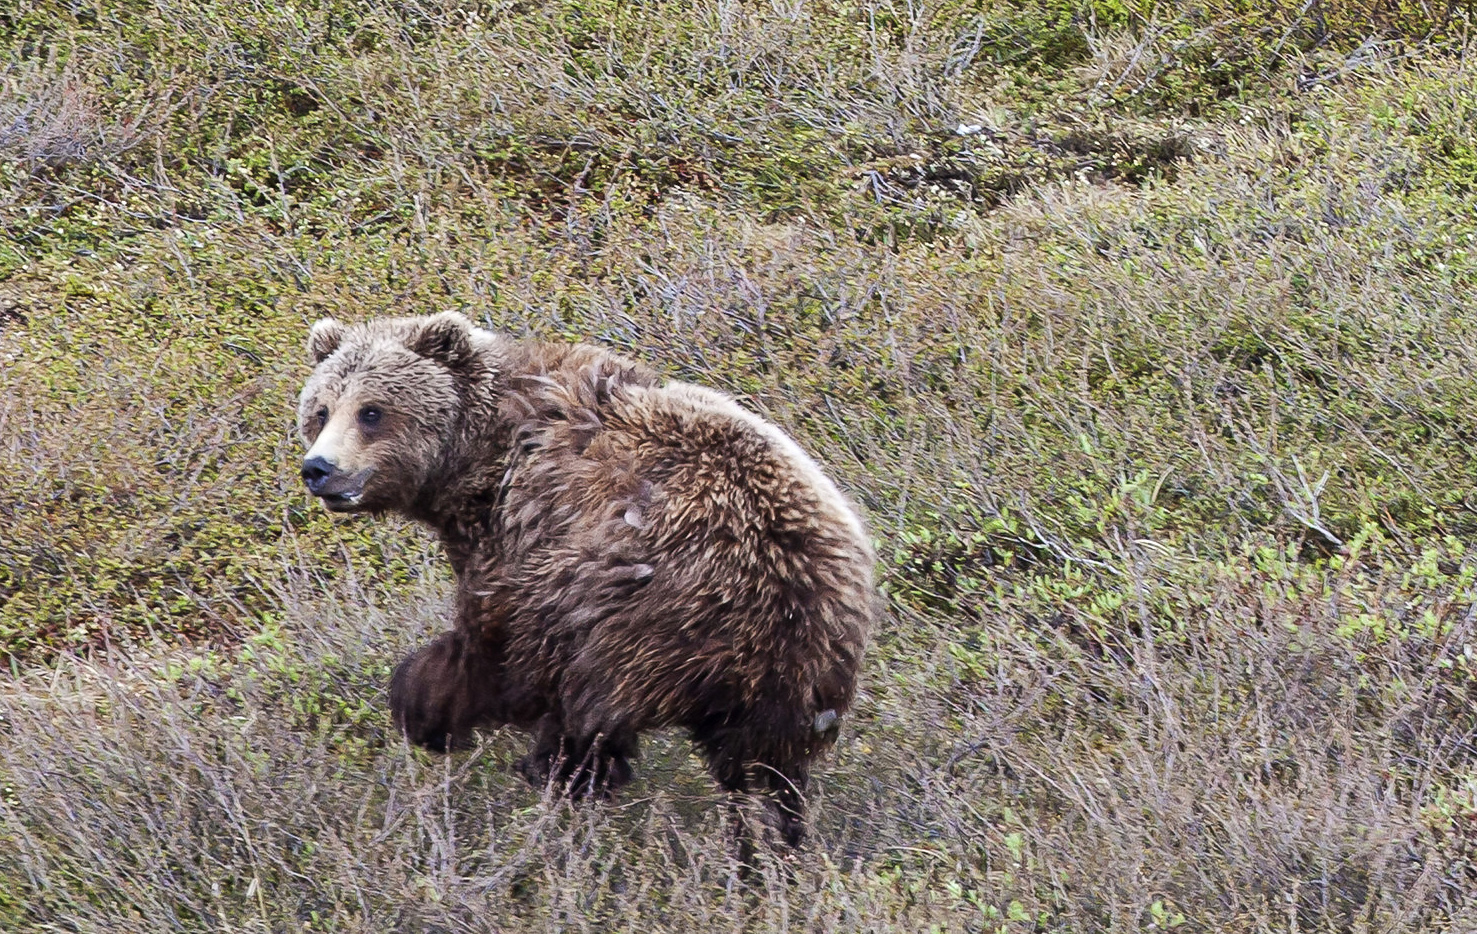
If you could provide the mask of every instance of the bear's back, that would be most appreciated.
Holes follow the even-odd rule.
[[[566,677],[600,683],[611,704],[642,712],[648,722],[680,722],[683,710],[713,707],[697,695],[721,685],[735,696],[814,694],[814,702],[792,697],[791,706],[845,707],[873,610],[871,547],[859,518],[838,489],[786,434],[721,393],[680,382],[613,384],[576,367],[567,381],[543,383],[539,415],[522,424],[505,504],[503,567],[516,583],[520,631],[537,632],[540,654],[557,645]]]
[[[813,538],[859,550],[864,561],[871,562],[870,542],[855,510],[830,478],[785,432],[718,391],[678,381],[661,382],[645,367],[600,349],[584,345],[533,344],[527,352],[529,364],[511,383],[517,389],[507,406],[517,412],[512,430],[510,510],[546,535],[600,538],[597,527],[618,541],[633,538],[629,530],[653,529],[654,545],[666,552],[713,538],[755,542],[755,536],[767,534],[775,545]],[[614,514],[625,523],[606,524]]]

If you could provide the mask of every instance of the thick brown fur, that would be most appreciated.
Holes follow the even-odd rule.
[[[390,685],[393,718],[411,741],[438,751],[466,744],[475,728],[508,723],[535,733],[519,771],[536,783],[551,781],[572,793],[607,793],[628,780],[642,730],[683,727],[706,756],[714,779],[730,793],[762,793],[782,838],[797,845],[803,834],[803,798],[813,761],[835,741],[837,717],[849,709],[875,608],[872,549],[854,510],[818,468],[780,431],[717,392],[659,378],[642,366],[598,348],[514,341],[473,327],[458,314],[347,325],[327,320],[315,325],[309,346],[317,367],[302,393],[298,422],[310,449],[303,475],[329,507],[340,511],[398,511],[437,529],[458,577],[455,627],[400,664]]]

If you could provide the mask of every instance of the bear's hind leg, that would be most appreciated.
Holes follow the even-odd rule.
[[[482,650],[473,647],[460,631],[450,631],[443,634],[401,662],[394,671],[390,687],[390,703],[393,721],[411,743],[436,752],[445,752],[470,746],[474,728],[491,724],[496,719],[497,707],[493,693],[497,686],[495,666]]]
[[[743,806],[745,797],[757,794],[762,797],[765,809],[763,824],[779,835],[790,848],[798,848],[803,844],[806,832],[804,796],[809,784],[809,761],[802,755],[791,755],[785,743],[757,741],[742,726],[726,728],[704,736],[700,731],[695,738],[705,750],[713,780],[730,796],[730,815],[740,863],[749,863],[758,833]]]
[[[756,777],[768,790],[765,798],[767,823],[774,828],[791,848],[799,848],[803,843],[806,835],[805,804],[804,798],[809,782],[809,766],[801,763],[789,763],[783,768],[761,762],[756,765]]]
[[[710,773],[716,783],[727,795],[727,821],[730,847],[735,860],[746,874],[754,863],[756,832],[746,807],[750,800],[750,777],[742,751],[719,739],[710,737],[706,739],[699,739],[708,760]]]

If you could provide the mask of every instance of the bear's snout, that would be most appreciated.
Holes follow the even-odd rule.
[[[319,497],[327,508],[335,512],[356,511],[364,507],[365,484],[374,473],[373,467],[356,472],[344,470],[337,464],[321,455],[315,455],[304,459],[300,472],[305,485],[314,496]]]
[[[301,476],[309,490],[316,495],[322,495],[328,482],[333,476],[335,469],[334,465],[321,456],[314,456],[304,460],[301,470]]]

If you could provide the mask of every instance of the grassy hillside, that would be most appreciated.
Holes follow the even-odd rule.
[[[544,4],[362,0],[22,3],[0,16],[0,555],[0,929],[50,931],[842,930],[1060,932],[1472,931],[1477,928],[1476,465],[1477,69],[1467,55],[1471,8],[1397,0],[1159,4],[1106,0],[781,2],[553,0]],[[506,731],[449,760],[407,751],[389,729],[384,690],[393,661],[445,624],[450,581],[434,541],[403,522],[329,519],[300,489],[292,421],[309,321],[449,309],[518,335],[598,341],[743,398],[815,451],[865,510],[883,558],[890,613],[876,635],[858,708],[817,785],[815,843],[794,860],[764,857],[752,884],[732,876],[715,797],[680,736],[652,737],[631,792],[610,808],[543,801],[509,771],[524,739]]]

